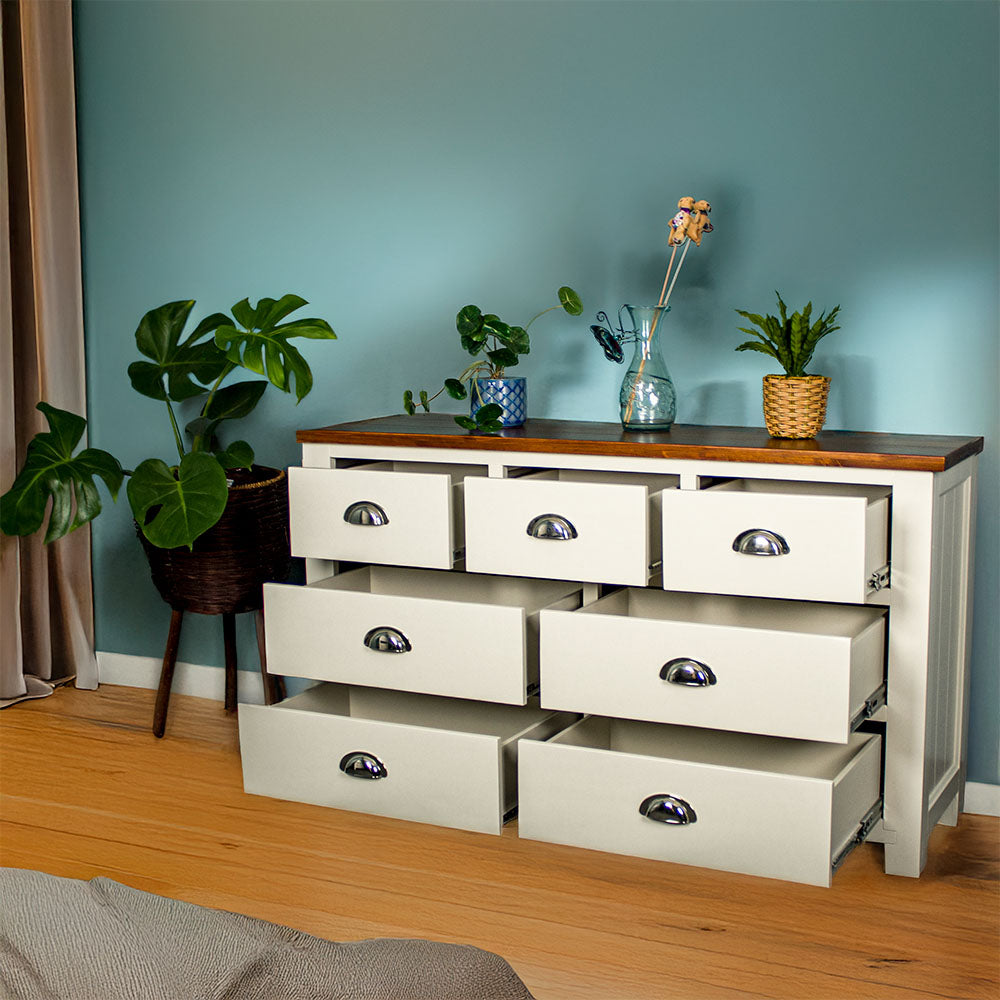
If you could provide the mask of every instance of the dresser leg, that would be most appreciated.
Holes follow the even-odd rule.
[[[180,610],[173,610],[163,659],[159,684],[157,692],[154,711],[153,732],[157,738],[162,738],[164,733],[172,680],[177,656],[182,622],[184,612]]]
[[[284,678],[279,675],[270,674],[267,670],[266,653],[263,610],[259,610],[254,613],[260,666],[265,701],[265,705],[272,705],[283,700],[286,696]]]
[[[225,711],[234,712],[237,706],[237,653],[235,631],[235,613],[224,613],[222,617],[225,655]]]

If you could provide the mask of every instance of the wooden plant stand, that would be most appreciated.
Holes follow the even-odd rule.
[[[157,738],[164,737],[171,688],[178,650],[184,611],[173,608],[156,698],[152,731]],[[235,634],[235,613],[222,613],[225,659],[225,710],[230,713],[235,712],[237,707],[237,654]],[[284,678],[267,672],[264,632],[264,619],[262,610],[255,610],[254,614],[261,675],[263,681],[265,705],[273,705],[285,698]]]

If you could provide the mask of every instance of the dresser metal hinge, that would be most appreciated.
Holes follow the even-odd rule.
[[[529,683],[526,689],[526,694],[530,696],[539,694],[540,690],[540,686],[539,683]]]
[[[855,731],[861,723],[872,717],[876,712],[886,704],[887,694],[887,686],[885,681],[866,700],[863,706],[855,715],[851,720],[850,727],[850,731]]]
[[[868,587],[870,591],[877,592],[884,589],[888,589],[890,585],[890,566],[886,564],[873,572],[868,580]]]
[[[663,563],[661,559],[657,561],[653,562],[648,565],[648,570],[651,574],[657,570],[662,569]]]
[[[872,807],[865,815],[855,835],[836,856],[832,861],[831,873],[835,873],[854,849],[865,841],[875,826],[883,817],[884,800],[880,797]]]

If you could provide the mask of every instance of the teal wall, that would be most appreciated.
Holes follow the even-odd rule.
[[[760,425],[761,356],[737,353],[736,307],[768,311],[777,287],[791,304],[842,305],[843,330],[820,345],[815,368],[833,377],[828,427],[902,432],[987,435],[980,480],[970,775],[999,784],[998,501],[998,6],[991,2],[103,2],[80,0],[75,7],[91,439],[130,466],[153,453],[169,457],[172,442],[160,405],[133,396],[126,376],[137,320],[150,307],[175,298],[196,298],[198,317],[250,297],[300,292],[341,334],[337,343],[306,344],[317,388],[298,408],[278,393],[266,398],[245,434],[268,464],[296,463],[295,429],[399,411],[402,388],[434,385],[463,365],[452,317],[469,300],[523,323],[565,282],[580,290],[587,312],[579,321],[555,314],[538,323],[527,362],[531,415],[614,421],[620,369],[605,362],[587,330],[595,310],[656,297],[663,276],[665,227],[679,196],[709,198],[716,230],[688,259],[674,295],[666,353],[679,391],[679,421]],[[123,503],[95,527],[98,649],[160,656],[169,615],[151,585]],[[222,659],[219,623],[195,618],[186,626],[181,659],[218,665]],[[248,634],[241,636],[244,666],[256,665]]]

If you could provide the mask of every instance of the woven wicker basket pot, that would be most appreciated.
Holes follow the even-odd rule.
[[[830,379],[824,376],[789,376],[772,374],[763,377],[763,409],[766,427],[770,436],[777,438],[806,439],[815,437],[822,428],[825,421]]]
[[[262,608],[262,583],[271,580],[284,580],[290,568],[287,477],[284,471],[254,465],[251,470],[230,470],[227,475],[231,482],[227,505],[219,522],[194,542],[193,548],[162,549],[154,546],[137,530],[149,563],[153,582],[163,599],[172,609],[207,614],[241,613]]]

